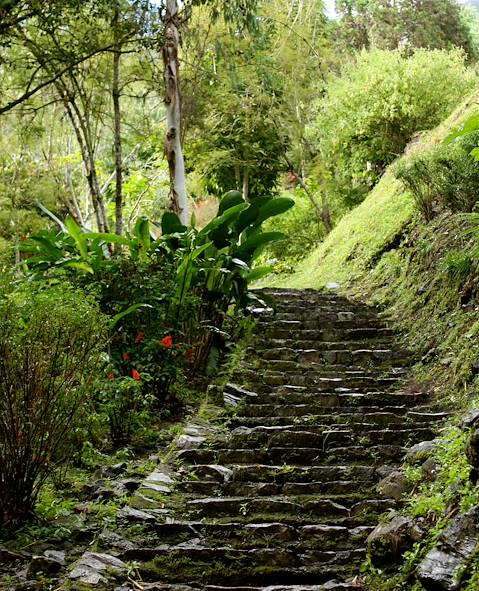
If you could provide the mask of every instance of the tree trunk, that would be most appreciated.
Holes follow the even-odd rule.
[[[245,167],[243,171],[243,172],[242,195],[244,200],[248,202],[249,196],[249,169]]]
[[[186,190],[186,181],[184,161],[181,143],[181,103],[179,69],[178,52],[180,40],[178,25],[178,13],[179,9],[177,0],[166,0],[165,39],[162,51],[164,68],[165,102],[167,114],[167,131],[165,145],[165,153],[168,161],[170,180],[170,209],[177,213],[182,223],[186,225],[189,221],[188,200]]]
[[[316,198],[310,190],[307,185],[304,181],[301,175],[295,172],[292,163],[286,155],[283,156],[290,170],[296,177],[300,185],[309,199],[315,210],[317,216],[321,221],[325,229],[328,234],[332,231],[332,225],[330,215],[329,206],[324,197],[323,200],[323,207],[321,208]]]
[[[113,25],[116,44],[113,54],[113,70],[112,95],[114,114],[114,142],[115,164],[116,179],[115,186],[115,233],[121,236],[123,228],[123,208],[122,185],[123,166],[122,161],[121,122],[120,99],[119,70],[121,53],[119,44],[117,43],[119,19],[119,7],[118,0],[116,0],[114,7]]]

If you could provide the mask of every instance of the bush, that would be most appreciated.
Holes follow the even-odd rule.
[[[362,51],[358,56],[356,62],[346,65],[341,74],[330,82],[327,96],[318,103],[318,114],[314,123],[310,126],[309,133],[319,148],[320,158],[331,170],[335,179],[340,183],[343,197],[349,193],[361,195],[360,187],[370,188],[375,184],[384,170],[405,148],[416,132],[431,128],[438,124],[476,83],[476,77],[472,70],[465,66],[463,52],[459,50],[445,51],[419,49],[409,58],[400,50],[389,51],[385,50]]]
[[[442,264],[443,271],[451,280],[463,283],[467,278],[470,272],[473,262],[472,256],[468,252],[457,250],[452,250],[446,254]]]
[[[57,286],[44,290],[38,288],[7,293],[5,288],[0,295],[0,329],[2,336],[0,343],[0,491],[0,527],[15,527],[31,518],[37,495],[53,471],[68,460],[76,450],[74,439],[75,429],[87,416],[87,402],[90,397],[89,384],[97,369],[100,352],[105,343],[106,326],[104,318],[96,306],[80,292]]]
[[[472,212],[479,197],[479,163],[471,155],[471,151],[479,144],[479,132],[474,132],[466,135],[459,141],[451,145],[442,146],[423,156],[419,156],[398,165],[395,175],[413,195],[420,209],[428,221],[432,218],[434,211],[434,203],[438,202],[456,212]]]

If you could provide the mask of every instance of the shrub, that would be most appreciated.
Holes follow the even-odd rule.
[[[479,193],[479,162],[471,156],[471,151],[479,144],[479,132],[474,132],[466,135],[458,141],[451,145],[441,146],[428,154],[416,157],[399,165],[396,170],[396,176],[413,195],[420,209],[428,220],[432,218],[434,211],[433,204],[438,202],[456,212],[469,212],[473,210],[478,199]]]
[[[454,250],[447,253],[443,261],[442,267],[448,277],[453,280],[461,283],[465,281],[469,274],[472,266],[473,261],[472,257],[468,252],[456,250]]]
[[[74,434],[76,427],[85,417],[90,394],[89,385],[97,367],[100,350],[104,346],[105,320],[96,306],[83,293],[57,286],[46,290],[30,288],[8,293],[4,289],[0,296],[0,441],[0,527],[16,527],[32,515],[38,493],[54,470],[68,460],[75,451]]]
[[[416,132],[431,128],[438,124],[476,83],[476,77],[472,70],[465,66],[463,52],[459,50],[446,51],[419,49],[410,58],[400,50],[375,50],[358,54],[356,62],[346,65],[340,75],[329,83],[327,96],[318,102],[318,114],[308,133],[319,148],[321,158],[340,182],[343,194],[349,192],[360,194],[359,187],[369,188],[375,184],[384,170],[405,148]]]

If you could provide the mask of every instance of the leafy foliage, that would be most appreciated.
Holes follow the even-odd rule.
[[[396,175],[413,194],[420,209],[428,220],[432,218],[434,211],[434,204],[440,203],[454,211],[469,212],[473,210],[478,199],[479,191],[479,162],[471,156],[479,141],[479,132],[468,132],[466,125],[461,136],[456,132],[448,137],[455,137],[456,141],[452,144],[441,146],[433,151],[404,161],[397,169]]]
[[[464,55],[459,51],[438,51],[419,50],[409,58],[401,51],[374,50],[368,53],[364,51],[358,55],[356,62],[345,66],[340,76],[331,81],[326,98],[317,103],[318,115],[310,130],[311,139],[316,142],[319,150],[319,158],[328,167],[339,187],[337,192],[346,200],[357,201],[357,194],[361,200],[365,191],[375,184],[385,169],[405,148],[416,132],[433,127],[445,116],[464,94],[473,87],[476,77],[464,64]]]
[[[404,47],[412,51],[417,48],[440,49],[449,49],[454,46],[462,48],[472,57],[477,51],[473,36],[463,15],[463,9],[453,0],[402,0],[401,2],[373,0],[340,0],[335,4],[341,17],[337,29],[343,42],[357,49],[368,48],[394,49]]]
[[[44,291],[41,287],[25,289],[10,293],[3,291],[0,296],[0,321],[2,336],[0,344],[0,481],[2,492],[0,500],[0,527],[15,527],[31,517],[37,496],[49,475],[73,455],[76,449],[74,435],[77,424],[86,420],[92,378],[98,370],[99,353],[105,341],[106,321],[95,304],[80,292],[57,286]]]

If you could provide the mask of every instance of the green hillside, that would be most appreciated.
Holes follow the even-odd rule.
[[[320,246],[311,253],[300,265],[296,273],[278,278],[271,283],[279,286],[320,288],[330,282],[337,282],[343,285],[352,283],[368,275],[380,262],[382,255],[398,247],[410,225],[421,224],[413,198],[394,177],[394,172],[389,170],[365,200],[341,220]],[[427,132],[411,143],[401,161],[421,152],[429,151],[440,145],[450,130],[459,125],[476,110],[479,93],[477,90],[443,123],[431,132]],[[396,163],[389,168],[394,169]]]

